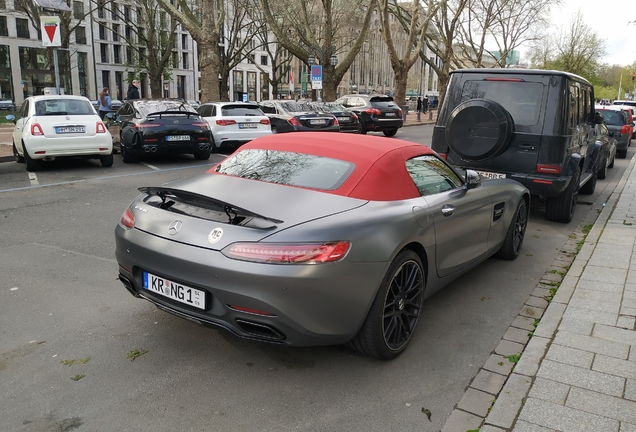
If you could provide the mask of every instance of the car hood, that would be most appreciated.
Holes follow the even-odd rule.
[[[130,205],[135,217],[135,228],[159,237],[208,249],[219,250],[232,243],[239,241],[259,241],[273,234],[297,225],[354,209],[364,205],[369,201],[346,197],[318,191],[216,174],[208,174],[157,187],[141,188],[142,194]],[[160,198],[161,194],[165,194],[165,202]],[[170,205],[169,201],[177,201],[176,205]]]

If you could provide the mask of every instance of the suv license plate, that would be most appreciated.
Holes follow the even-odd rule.
[[[205,309],[205,292],[197,289],[192,288],[146,272],[143,272],[143,288],[165,297],[167,297],[174,300],[200,309]]]
[[[166,141],[188,141],[190,140],[190,136],[186,135],[182,135],[180,136],[166,136]]]
[[[506,176],[505,174],[497,173],[486,172],[482,171],[478,171],[478,172],[482,178],[491,179],[497,179],[506,178]]]
[[[396,113],[392,112],[389,112],[385,113],[385,116],[390,117],[395,117],[396,115]]]

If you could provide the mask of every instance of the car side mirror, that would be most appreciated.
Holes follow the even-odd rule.
[[[600,124],[604,123],[604,117],[598,112],[596,112],[595,115],[594,120],[594,124]]]
[[[16,121],[16,116],[12,114],[5,116],[5,119],[14,123],[15,125]]]
[[[468,169],[466,172],[465,180],[467,187],[467,189],[473,189],[479,187],[481,184],[481,177],[479,173],[473,170]]]

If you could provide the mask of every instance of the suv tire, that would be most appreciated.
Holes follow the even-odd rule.
[[[594,175],[580,188],[580,192],[581,194],[590,195],[594,193],[595,187],[597,182],[597,178],[598,174],[594,172]]]
[[[446,124],[445,133],[449,148],[463,159],[469,161],[479,161],[495,157],[505,151],[512,137],[513,127],[513,121],[509,112],[500,104],[494,101],[485,99],[472,99],[459,104],[451,113]]]
[[[616,156],[622,159],[626,158],[627,154],[627,149],[623,150],[617,150],[616,152]]]
[[[576,206],[578,195],[580,175],[580,168],[577,166],[568,186],[564,192],[558,196],[549,198],[547,200],[545,213],[546,219],[557,222],[568,223],[572,220]]]

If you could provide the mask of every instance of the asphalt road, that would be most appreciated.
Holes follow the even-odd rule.
[[[476,372],[496,346],[521,307],[584,216],[604,188],[614,189],[629,162],[618,158],[607,179],[598,182],[596,194],[581,197],[574,221],[566,225],[545,221],[540,203],[534,202],[522,254],[513,262],[490,259],[427,300],[412,344],[402,356],[391,362],[376,361],[343,347],[293,348],[241,340],[222,330],[205,328],[160,311],[146,301],[133,298],[117,280],[113,231],[125,208],[137,193],[137,188],[201,174],[223,156],[215,155],[208,162],[195,161],[188,156],[125,166],[117,156],[113,168],[102,168],[97,161],[71,161],[55,163],[30,178],[22,164],[0,163],[0,394],[4,395],[0,408],[0,431],[362,431],[439,431]],[[428,144],[433,129],[430,125],[402,129],[396,137]],[[146,353],[132,360],[128,356],[136,350]],[[432,412],[430,422],[422,409]]]

